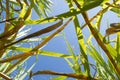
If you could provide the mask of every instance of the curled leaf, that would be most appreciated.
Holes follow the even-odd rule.
[[[19,5],[20,5],[20,9],[15,9],[11,7],[13,10],[18,11],[22,10],[23,6],[23,5],[20,0],[16,0]]]
[[[118,32],[120,32],[120,23],[113,23],[111,24],[110,25],[110,29],[109,27],[106,31],[106,34],[103,39],[103,42],[107,43],[110,43],[105,41],[107,40],[105,38],[110,35],[115,34]],[[112,42],[113,42],[113,41],[112,40]]]
[[[110,24],[110,27],[119,28],[120,30],[120,23],[114,23]]]
[[[110,25],[110,29],[109,27],[106,31],[106,33],[105,37],[110,36],[108,35],[114,34],[118,32],[120,32],[120,23],[113,23],[111,24]]]

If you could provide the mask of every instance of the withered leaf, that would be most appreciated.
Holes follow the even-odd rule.
[[[111,25],[110,23],[110,28],[106,29],[106,33],[105,37],[110,36],[108,35],[114,34],[118,32],[120,32],[120,23],[112,23]]]

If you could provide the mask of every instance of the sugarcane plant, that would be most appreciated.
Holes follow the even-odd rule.
[[[114,13],[119,17],[120,15],[120,1],[118,0],[63,0],[67,3],[66,4],[69,9],[69,10],[63,13],[52,16],[49,16],[47,13],[51,11],[51,6],[54,5],[54,1],[52,2],[49,0],[0,0],[0,23],[1,27],[0,40],[0,79],[3,80],[3,79],[10,80],[24,80],[28,75],[30,80],[31,78],[37,75],[45,74],[50,75],[59,75],[55,78],[51,78],[51,80],[64,80],[71,77],[72,78],[80,80],[119,80],[120,78],[120,58],[119,60],[120,52],[120,24],[119,22],[113,23],[109,23],[106,27],[105,33],[104,35],[101,31],[103,25],[101,25],[102,23],[103,16],[104,14],[109,12],[110,11]],[[63,34],[64,40],[65,41],[68,49],[68,55],[63,53],[46,51],[41,49],[42,47],[47,46],[48,41],[49,41],[55,37],[60,37],[59,33],[71,22],[73,22],[73,26],[74,26],[80,51],[76,56],[76,54],[73,49],[66,37]],[[73,72],[69,73],[50,71],[52,70],[46,70],[34,72],[33,73],[32,68],[36,65],[37,59],[34,61],[30,68],[26,68],[25,69],[24,64],[26,64],[28,60],[34,56],[38,56],[39,55],[50,56],[58,58],[62,58],[65,59],[68,64],[73,70]],[[49,23],[53,23],[53,25],[49,25],[48,27],[41,29],[36,32],[31,33],[30,31],[34,25],[46,24]],[[99,11],[91,18],[89,18],[89,11],[98,8],[99,6]],[[32,18],[33,12],[37,14],[39,18],[35,19]],[[50,35],[49,36],[41,37],[37,37],[47,33]],[[84,24],[79,21],[81,15],[84,22]],[[113,35],[116,35],[112,41],[110,37]],[[24,47],[25,44],[29,45],[29,43],[33,43],[30,46]],[[84,33],[85,33],[89,32],[89,36],[85,36]],[[93,62],[90,61],[89,58],[91,58],[95,61]],[[36,42],[38,42],[38,44],[36,45],[32,45]],[[88,30],[85,32],[84,29]],[[53,33],[49,33],[52,31]],[[15,74],[14,76],[12,75]]]

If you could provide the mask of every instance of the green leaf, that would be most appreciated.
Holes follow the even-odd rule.
[[[0,66],[0,71],[5,72],[8,67],[9,69],[10,63],[5,63],[1,65]]]
[[[34,6],[33,7],[36,12],[40,18],[42,18],[42,14],[41,11],[38,6],[34,3],[33,2]],[[42,8],[42,5],[41,6]]]
[[[64,80],[68,77],[66,76],[60,76],[55,78],[49,79],[52,80]]]
[[[22,59],[13,64],[10,65],[5,71],[6,74],[10,74],[14,71],[18,69],[18,67],[26,62],[29,58],[25,58],[27,59]]]
[[[56,57],[63,58],[72,58],[72,56],[60,53],[47,51],[43,50],[39,50],[38,53],[38,54],[46,56]],[[23,52],[27,52],[32,50],[32,48],[19,47],[12,46],[12,47],[9,48],[9,49]]]
[[[84,3],[85,0],[75,0],[81,5],[79,6],[83,7]]]
[[[71,62],[72,61],[66,58],[65,59],[66,61],[71,68],[74,69],[73,66],[74,68],[74,64]]]
[[[117,36],[116,40],[115,47],[117,53],[116,60],[118,64],[116,65],[120,66],[120,33],[118,33]]]
[[[120,55],[120,33],[117,34],[117,40],[116,38],[117,41],[115,45],[116,50],[119,55]]]
[[[26,10],[26,5],[27,4],[23,3],[23,7],[21,13],[19,15],[20,18],[23,18],[25,14]]]
[[[31,65],[33,66],[29,66],[31,67],[26,71],[25,72],[25,73],[20,75],[19,80],[24,80],[24,78],[28,75],[30,75],[27,73],[30,73],[32,69],[33,69],[36,64],[36,62],[35,62]]]
[[[100,55],[102,54],[98,52],[91,43],[89,43],[90,47],[91,48],[87,48],[87,50],[92,57],[96,62],[96,63],[100,63],[99,64],[108,74],[114,78],[115,78],[114,74],[113,73],[110,69],[111,69],[105,61],[107,60],[103,59],[104,58]]]
[[[104,0],[84,0],[84,6],[83,4],[82,10],[86,11],[90,9],[94,8],[100,5]]]
[[[119,18],[120,16],[120,8],[114,8],[110,9],[110,10],[118,15]]]
[[[66,40],[67,47],[69,52],[67,53],[70,53],[72,55],[73,67],[67,59],[66,61],[67,61],[69,65],[71,65],[71,66],[75,71],[77,73],[81,73],[81,69],[79,65],[78,58],[75,54],[70,44],[66,38],[64,36],[65,42]]]
[[[83,63],[84,67],[85,70],[88,76],[90,76],[90,68],[88,62],[89,64],[88,57],[86,51],[86,45],[84,41],[84,36],[83,38],[82,30],[80,28],[79,22],[77,16],[75,16],[74,23],[76,29],[77,37],[80,49],[81,55],[82,55],[81,62]]]

